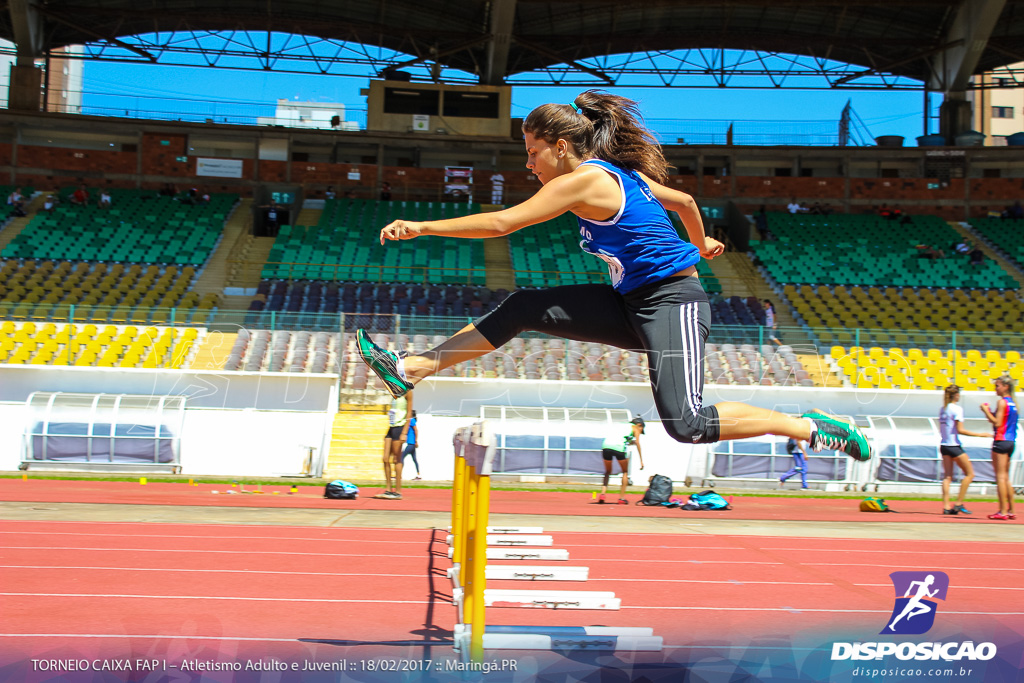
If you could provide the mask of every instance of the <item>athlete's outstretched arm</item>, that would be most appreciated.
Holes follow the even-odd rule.
[[[640,174],[650,188],[653,195],[667,210],[675,212],[680,217],[691,243],[696,246],[704,258],[711,259],[724,252],[724,245],[713,238],[706,236],[701,214],[699,208],[692,196],[684,192],[670,188],[654,181]]]
[[[500,211],[476,214],[443,220],[420,222],[397,220],[384,227],[380,234],[381,245],[388,240],[407,240],[423,235],[433,235],[466,238],[487,238],[504,236],[522,228],[549,220],[574,209],[584,209],[606,193],[609,180],[601,177],[608,175],[603,172],[586,171],[569,173],[550,180],[534,195],[522,203]]]

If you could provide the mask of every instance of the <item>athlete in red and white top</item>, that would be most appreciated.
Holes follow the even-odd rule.
[[[987,402],[980,405],[986,417],[994,426],[992,450],[992,461],[995,472],[999,507],[999,512],[989,515],[992,520],[1012,520],[1016,518],[1014,511],[1013,489],[1009,480],[1009,462],[1015,448],[1018,417],[1018,411],[1013,397],[1014,381],[1009,375],[1004,375],[994,380],[994,386],[998,399],[994,413]]]

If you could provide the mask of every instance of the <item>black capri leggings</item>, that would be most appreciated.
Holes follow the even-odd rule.
[[[711,443],[719,440],[718,412],[713,406],[703,407],[704,347],[710,324],[710,307],[698,277],[671,277],[621,296],[609,285],[572,285],[540,290],[516,290],[494,310],[477,320],[474,326],[497,349],[523,331],[537,331],[568,339],[605,344],[629,350],[643,350],[647,355],[655,403],[665,429],[675,440],[686,443]]]

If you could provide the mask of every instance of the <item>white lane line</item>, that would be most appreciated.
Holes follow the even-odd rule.
[[[178,553],[213,553],[217,554],[303,556],[379,558],[385,557],[426,559],[423,554],[411,555],[398,555],[376,554],[369,556],[365,553],[320,553],[285,551],[218,550],[210,549],[166,549],[144,548],[107,548],[85,547],[33,546],[8,546],[0,548],[6,550],[59,551],[89,551],[112,552],[155,552]]]
[[[153,568],[90,566],[0,565],[0,569],[68,570],[186,572],[219,574],[224,573],[319,576],[356,577],[368,576],[366,573],[350,573],[291,571],[176,568]],[[816,586],[831,587],[837,584],[826,582],[769,581],[705,580],[681,579],[619,578],[591,577],[594,581],[615,582],[681,583],[721,585],[728,583],[732,585],[771,585],[794,586]],[[957,585],[958,588],[974,590],[991,590],[1024,591],[1024,587],[1002,586],[971,586]],[[428,578],[421,574],[389,574],[373,573],[373,577],[410,578]],[[867,584],[860,583],[852,585],[860,587],[891,589],[891,584]],[[495,565],[499,566],[515,566],[513,565]]]
[[[250,531],[254,529],[279,530],[294,530],[309,533],[312,527],[297,525],[249,525],[206,523],[197,522],[184,524],[179,522],[82,522],[62,520],[0,520],[0,525],[11,526],[19,524],[36,525],[83,526],[92,529],[110,526],[115,527],[131,527],[135,528],[156,526],[162,528],[182,527],[189,529],[199,528],[215,530],[230,529],[241,531]],[[386,527],[357,527],[361,531],[402,532],[407,533],[413,532],[417,533],[430,532],[432,528],[417,529]],[[356,527],[314,527],[325,531],[338,532],[351,531]],[[317,510],[313,508],[267,508],[274,510],[278,509],[285,510]],[[219,536],[209,536],[214,539]],[[273,535],[265,538],[274,538]]]
[[[322,576],[339,576],[356,577],[371,576],[365,573],[348,573],[260,570],[201,569],[187,568],[149,568],[92,566],[20,565],[0,565],[0,569],[63,570],[131,571],[180,572],[213,573],[272,574]],[[636,578],[608,578],[590,577],[595,581],[622,582],[723,584],[727,582],[716,580],[666,579]],[[746,581],[740,582],[731,580],[733,585],[746,585],[823,586],[833,586],[833,583],[819,582],[769,581]],[[427,578],[426,574],[391,574],[373,573],[372,577]],[[513,567],[518,565],[488,565],[490,566]]]
[[[365,573],[346,573],[295,571],[219,569],[173,568],[106,567],[102,566],[50,566],[16,565],[0,565],[0,569],[65,570],[129,571],[148,572],[164,572],[173,573],[177,572],[225,574],[275,574],[313,576],[360,577],[422,578],[426,579],[430,577],[425,573],[421,574]]]
[[[959,589],[984,590],[1001,590],[1024,591],[1024,587],[1002,586],[970,586],[962,585],[958,583],[956,587]],[[888,584],[851,584],[860,587],[875,587],[888,589],[892,589],[892,583]]]
[[[835,614],[836,610],[832,609],[782,607],[777,608],[765,607],[729,607],[707,606],[652,606],[622,605],[621,610],[673,610],[677,611],[690,610],[746,612],[792,612],[797,609],[799,612]],[[955,611],[943,610],[941,614],[948,615],[952,614],[965,615],[1002,616],[1024,616],[1024,612],[994,612],[972,611]],[[891,614],[891,609],[882,610],[854,609],[843,608],[842,613]]]
[[[136,534],[135,537],[142,537],[162,539],[176,538],[181,539],[195,539],[215,541],[236,540],[261,540],[278,542],[283,541],[301,541],[359,543],[383,543],[394,544],[399,543],[413,545],[420,545],[423,540],[409,540],[403,541],[376,539],[346,538],[334,538],[249,536],[180,535],[174,534],[155,533],[151,529],[143,534]],[[0,530],[0,534],[54,536],[65,535],[79,537],[87,536],[121,538],[131,537],[124,534],[106,533],[96,533],[69,531],[63,532],[9,531]],[[429,535],[429,530],[420,530],[425,535]]]
[[[797,564],[808,566],[825,566],[848,567],[906,567],[902,564],[884,563],[856,564],[858,563],[835,563],[813,562],[801,562]],[[1010,568],[984,567],[960,567],[942,566],[942,570],[998,571],[1024,571],[1024,567]]]
[[[326,541],[353,543],[365,542],[370,543],[393,543],[418,544],[418,540],[401,541],[353,538],[274,537],[268,536],[231,536],[155,534],[150,530],[143,534],[135,534],[139,536],[164,539],[169,538],[204,539],[215,541],[230,540],[309,541],[321,542]],[[561,544],[572,547],[583,548],[594,547],[599,548],[656,549],[660,550],[693,549],[708,551],[722,550],[733,551],[752,550],[746,547],[719,546],[711,547],[701,544],[686,546],[611,544]],[[6,531],[0,530],[0,534],[58,536],[56,535],[111,537],[116,538],[125,538],[126,534],[77,532],[71,531],[64,532]],[[423,533],[431,530],[417,530]]]
[[[875,553],[898,554],[943,555],[948,555],[950,551],[925,551],[903,550],[872,549],[852,548],[809,548],[787,547],[764,547],[760,550],[787,551],[828,552],[840,552],[847,553],[852,552]],[[1020,552],[980,552],[972,550],[969,555],[983,555],[1020,557]]]
[[[323,603],[410,604],[419,605],[433,602],[426,600],[334,599],[248,597],[160,595],[124,594],[106,594],[76,593],[71,594],[51,593],[22,593],[0,592],[0,596],[20,597],[92,598],[113,599],[129,599],[202,600],[207,601],[214,600],[237,601]],[[713,610],[739,612],[792,612],[793,607],[778,608],[764,607],[679,606],[651,606],[623,605],[621,609],[646,610],[670,610],[674,611],[697,610]],[[1024,612],[943,611],[943,614],[998,616],[1024,616]],[[890,614],[891,610],[843,609],[844,613]],[[801,612],[834,614],[836,609],[799,608]],[[447,603],[447,599],[439,601]]]
[[[140,594],[109,594],[75,593],[66,594],[56,593],[36,593],[0,592],[0,596],[13,597],[48,597],[67,598],[140,599],[151,600],[155,599],[174,600],[210,600],[306,603],[355,603],[378,604],[411,604],[416,605],[429,604],[433,602],[443,602],[447,604],[450,600],[440,599],[434,601],[426,600],[394,600],[372,599],[344,599],[310,598],[295,597],[285,598],[238,596],[204,596]]]
[[[83,547],[37,546],[7,546],[0,549],[8,550],[55,551],[141,552],[194,553],[210,553],[244,555],[316,556],[333,557],[361,557],[384,558],[388,557],[425,559],[425,555],[394,555],[374,554],[370,557],[365,553],[319,553],[284,551],[270,551],[190,549],[121,548]],[[697,561],[693,559],[677,560],[645,559],[623,559],[595,558],[588,561],[651,563],[693,564],[697,562],[704,564],[735,564],[776,565],[780,566],[784,564],[779,562],[717,560],[703,560]],[[583,561],[583,557],[573,559]]]

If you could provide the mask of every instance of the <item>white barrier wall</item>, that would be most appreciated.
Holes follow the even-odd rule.
[[[316,461],[323,462],[329,449],[331,425],[337,404],[337,375],[274,373],[221,373],[185,371],[0,365],[0,470],[15,470],[21,458],[26,415],[23,403],[33,391],[51,391],[189,396],[180,451],[182,473],[263,476],[299,473],[308,452],[305,446],[316,446]],[[642,416],[649,422],[642,443],[646,468],[640,473],[638,458],[631,462],[633,483],[639,484],[656,472],[680,481],[689,476],[697,480],[706,476],[707,446],[676,443],[660,426],[648,383],[541,382],[524,380],[435,378],[419,384],[415,392],[420,440],[418,456],[424,480],[449,480],[452,472],[452,435],[456,429],[479,419],[483,405],[619,408]],[[841,415],[935,416],[941,406],[941,392],[709,385],[705,387],[704,404],[735,400],[794,414],[817,407]],[[961,401],[968,417],[980,415],[980,402],[994,400],[994,393],[966,392]],[[411,460],[406,461],[406,478],[414,476]]]
[[[631,459],[631,476],[635,485],[643,484],[651,474],[659,473],[681,482],[689,477],[698,482],[707,476],[708,447],[700,444],[685,444],[675,441],[661,427],[649,385],[645,383],[540,382],[523,380],[434,378],[418,384],[415,399],[421,434],[418,456],[426,479],[435,478],[427,474],[424,463],[445,462],[444,467],[437,470],[439,478],[450,479],[451,436],[454,430],[480,418],[483,405],[504,405],[524,407],[567,406],[585,408],[622,408],[647,419],[646,433],[642,438],[645,468],[641,473],[638,458]],[[942,391],[868,390],[840,388],[705,385],[704,405],[728,401],[736,401],[797,415],[817,407],[835,414],[854,416],[935,417],[942,405]],[[983,401],[994,402],[995,394],[986,392],[964,392],[961,401],[966,417],[981,417],[980,405]]]
[[[182,474],[270,476],[300,474],[311,447],[315,447],[313,469],[317,473],[330,445],[331,427],[337,408],[337,376],[293,373],[221,373],[180,370],[110,369],[51,366],[1,365],[0,374],[0,470],[16,470],[24,455],[24,434],[31,417],[24,402],[36,391],[146,395],[183,395],[188,397],[181,437],[180,462]]]

